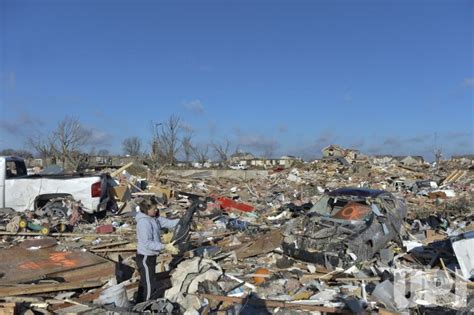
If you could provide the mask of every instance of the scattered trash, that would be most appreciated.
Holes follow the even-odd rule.
[[[273,165],[256,178],[246,176],[247,169],[227,170],[229,177],[217,176],[211,169],[198,173],[160,170],[153,175],[150,170],[136,172],[132,162],[117,169],[104,169],[90,178],[100,184],[88,183],[86,198],[71,194],[33,199],[31,205],[18,209],[0,209],[0,313],[17,312],[23,307],[32,312],[55,313],[105,312],[206,314],[247,312],[284,314],[298,311],[338,313],[362,313],[454,312],[473,311],[468,299],[473,290],[474,264],[474,183],[470,164],[449,162],[434,168],[414,157],[369,157],[335,146],[324,147],[323,160],[284,167]],[[163,243],[173,243],[179,251],[178,255],[163,254],[158,256],[156,270],[161,298],[134,305],[137,289],[135,210],[144,201],[157,206],[160,216],[180,219],[176,228],[161,233]],[[91,193],[96,208],[106,211],[90,211]],[[29,302],[27,306],[18,302],[20,298]]]

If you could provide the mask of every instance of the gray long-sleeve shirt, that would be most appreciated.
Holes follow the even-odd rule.
[[[161,217],[151,217],[141,212],[138,212],[135,218],[137,222],[136,230],[137,236],[137,250],[138,254],[144,255],[148,256],[157,255],[163,250],[165,246],[161,243],[160,238],[160,231],[161,227],[171,229],[175,227],[180,219],[173,220]]]

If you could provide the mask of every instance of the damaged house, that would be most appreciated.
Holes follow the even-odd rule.
[[[407,166],[420,166],[424,164],[424,158],[421,156],[397,156],[393,158],[398,161],[401,164]]]
[[[365,155],[361,154],[359,150],[353,149],[345,149],[337,145],[330,145],[326,147],[325,147],[321,150],[323,158],[343,158],[347,160],[349,162],[363,158],[367,158]]]

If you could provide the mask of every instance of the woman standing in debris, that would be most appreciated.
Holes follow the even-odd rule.
[[[177,254],[178,250],[174,247],[173,243],[166,244],[162,244],[160,238],[160,229],[163,228],[173,229],[177,224],[179,219],[172,220],[165,218],[159,216],[158,205],[156,201],[148,200],[142,200],[137,208],[136,220],[137,222],[136,230],[137,236],[137,249],[136,262],[140,275],[140,280],[137,298],[137,302],[141,302],[157,298],[158,284],[156,280],[155,271],[157,257],[164,249],[172,254]]]

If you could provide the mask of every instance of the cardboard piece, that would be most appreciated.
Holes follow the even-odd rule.
[[[118,202],[125,202],[130,200],[131,198],[131,193],[129,188],[127,187],[129,186],[114,186],[116,187],[111,187],[109,190],[110,195]]]

